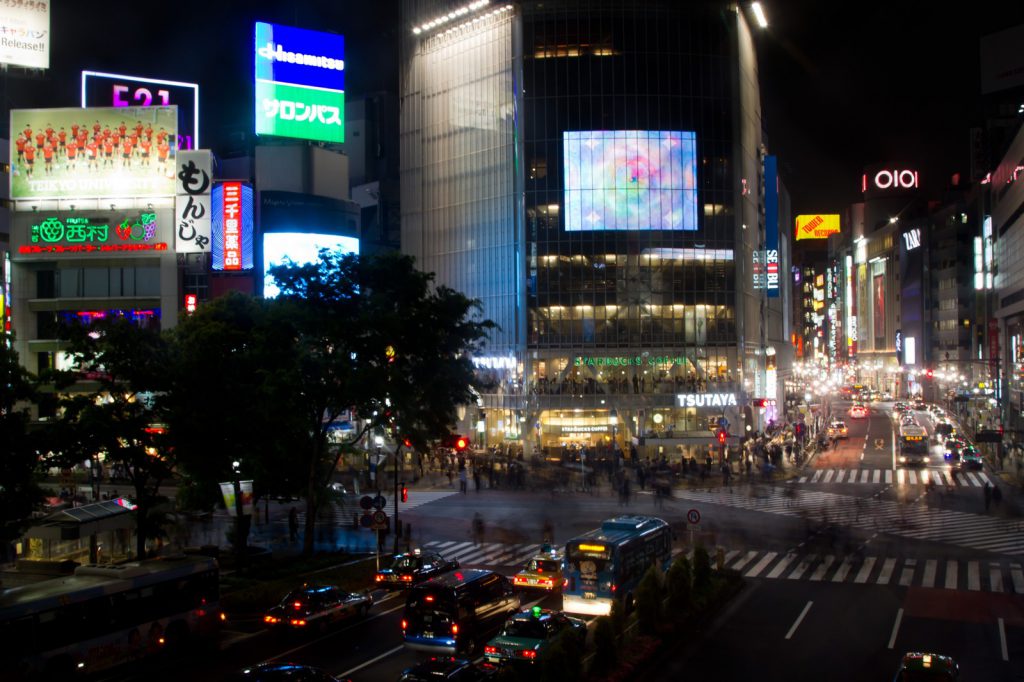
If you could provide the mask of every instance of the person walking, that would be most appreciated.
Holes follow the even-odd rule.
[[[472,523],[472,529],[474,541],[474,546],[478,546],[483,544],[485,529],[484,522],[479,512],[475,512]]]
[[[468,476],[466,468],[464,464],[460,464],[460,467],[458,471],[459,485],[459,491],[464,494],[467,493],[468,487]]]
[[[992,485],[986,480],[983,490],[985,512],[989,512],[991,503],[993,498]]]
[[[475,487],[475,491],[479,494],[481,487],[481,475],[479,469],[479,465],[474,462],[473,469],[473,479]]]

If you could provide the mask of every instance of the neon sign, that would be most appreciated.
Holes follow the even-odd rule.
[[[235,182],[223,183],[223,201],[222,205],[224,245],[223,250],[223,270],[241,270],[241,234],[240,223],[242,199],[241,194],[241,183]]]
[[[921,246],[921,238],[920,229],[914,228],[902,234],[906,251],[911,251]]]
[[[29,245],[20,246],[19,252],[25,254],[60,253],[119,252],[128,251],[167,250],[167,243],[154,242],[157,226],[155,213],[140,213],[136,219],[126,219],[112,228],[109,222],[93,222],[90,217],[75,216],[64,219],[49,217],[30,227]]]
[[[873,183],[873,188],[882,190],[891,189],[914,189],[919,187],[919,175],[917,171],[902,169],[884,169],[875,173],[872,179]],[[867,174],[862,175],[862,192],[867,192]]]
[[[679,407],[717,407],[736,406],[738,405],[735,393],[708,393],[706,394],[677,394],[677,403]]]

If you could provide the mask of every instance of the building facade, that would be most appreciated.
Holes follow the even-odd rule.
[[[488,355],[475,361],[491,382],[471,420],[477,447],[512,442],[533,453],[580,448],[637,449],[638,456],[696,454],[710,442],[708,425],[724,418],[734,436],[761,428],[779,413],[750,409],[754,399],[781,400],[782,379],[792,362],[787,309],[788,236],[778,230],[780,212],[789,210],[785,192],[764,149],[754,42],[743,11],[734,5],[663,2],[526,2],[515,5],[472,4],[461,9],[437,2],[406,0],[402,7],[401,141],[402,249],[440,281],[482,301],[484,315],[498,323]]]

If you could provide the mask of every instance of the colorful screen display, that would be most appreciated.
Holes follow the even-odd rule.
[[[570,231],[609,230],[697,230],[696,133],[687,131],[565,131],[563,136],[565,179],[564,191],[565,211],[565,230]]]
[[[264,298],[274,298],[280,293],[275,280],[269,273],[270,267],[283,263],[286,257],[298,265],[316,262],[319,258],[319,249],[324,248],[332,251],[359,254],[359,238],[330,234],[287,232],[277,232],[263,234]]]

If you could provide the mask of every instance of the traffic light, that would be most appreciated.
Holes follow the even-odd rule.
[[[934,374],[932,369],[927,369],[926,372],[926,376],[928,379],[932,379]]]
[[[469,439],[464,436],[457,436],[454,441],[454,447],[457,452],[463,452],[468,448],[469,444]]]
[[[408,487],[404,483],[401,487],[401,502],[406,503],[408,500]]]
[[[717,439],[719,444],[725,445],[728,435],[725,429],[720,429],[717,433]]]
[[[412,448],[412,442],[410,438],[407,437],[403,439],[403,445],[407,448]]]

